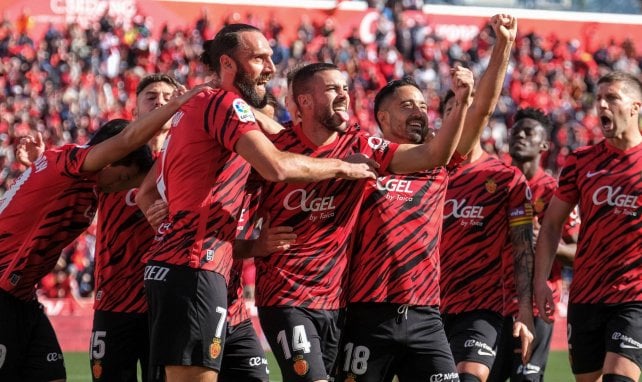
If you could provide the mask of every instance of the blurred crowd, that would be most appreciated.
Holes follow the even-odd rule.
[[[20,137],[39,130],[49,146],[71,143],[84,143],[102,123],[113,118],[132,118],[137,83],[147,74],[159,72],[170,74],[189,87],[204,81],[209,74],[198,59],[203,41],[212,37],[221,20],[212,21],[205,11],[194,24],[180,28],[163,27],[159,36],[152,35],[151,20],[142,15],[135,17],[131,27],[126,28],[106,14],[88,28],[82,28],[77,24],[49,25],[44,35],[34,36],[31,32],[33,22],[27,14],[14,21],[0,20],[0,188],[1,196],[24,168],[15,161],[14,148]],[[404,15],[404,9],[400,8],[382,8],[374,43],[363,44],[356,30],[346,38],[336,36],[334,19],[313,20],[302,17],[295,41],[287,42],[282,38],[283,27],[276,18],[264,20],[252,14],[226,16],[223,23],[242,22],[258,26],[271,41],[277,72],[269,87],[281,105],[276,114],[281,121],[290,120],[283,104],[287,69],[301,62],[327,61],[336,63],[344,72],[349,84],[353,119],[366,129],[376,130],[373,114],[374,94],[389,81],[407,75],[413,76],[424,90],[430,108],[429,115],[432,127],[440,128],[439,108],[440,98],[450,86],[448,71],[453,65],[462,64],[470,67],[478,78],[487,63],[494,37],[490,26],[484,26],[475,40],[468,43],[447,41],[430,34],[429,28]],[[553,175],[557,175],[567,153],[577,147],[597,142],[601,136],[592,96],[596,81],[606,71],[617,69],[639,74],[641,64],[631,41],[588,49],[578,40],[562,40],[555,36],[542,36],[531,33],[518,35],[503,95],[482,139],[486,150],[503,158],[507,157],[507,134],[514,111],[519,107],[529,106],[540,108],[549,113],[554,126],[551,132],[552,147],[543,164]],[[78,294],[91,295],[91,283],[87,278],[93,264],[92,233],[87,233],[64,254],[58,269],[74,276]],[[45,282],[48,289],[57,288],[57,277]],[[64,293],[46,290],[45,294],[55,296]]]

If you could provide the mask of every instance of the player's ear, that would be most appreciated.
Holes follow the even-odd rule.
[[[231,70],[235,69],[236,63],[231,57],[225,54],[221,55],[220,60],[221,68],[223,68],[227,70]]]
[[[312,95],[310,94],[301,94],[297,96],[297,106],[300,108],[312,107],[313,100],[312,99]]]

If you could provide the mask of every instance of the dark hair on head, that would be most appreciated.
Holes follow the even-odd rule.
[[[151,84],[159,82],[164,82],[178,90],[180,86],[176,79],[166,74],[162,74],[158,73],[159,74],[152,74],[145,77],[140,81],[136,89],[136,94],[138,97],[144,89]]]
[[[309,91],[309,82],[317,73],[330,70],[339,70],[337,66],[330,63],[321,62],[305,65],[297,70],[293,77],[292,84],[292,96],[297,107],[300,107],[297,100],[298,96]]]
[[[267,103],[265,104],[273,107],[275,111],[278,109],[278,102],[276,98],[271,91],[268,90],[266,93]]]
[[[395,80],[389,82],[383,87],[379,91],[375,96],[374,105],[374,114],[376,122],[377,122],[381,128],[381,124],[378,118],[378,113],[380,109],[383,102],[391,96],[392,96],[397,89],[404,86],[413,86],[421,92],[421,88],[419,86],[413,78],[409,76],[405,76],[401,79]]]
[[[454,91],[451,89],[449,89],[440,102],[439,108],[439,112],[442,117],[445,111],[446,105],[450,99],[454,97],[455,95]]]
[[[236,51],[240,44],[239,34],[248,31],[254,31],[261,32],[259,29],[251,25],[245,24],[230,24],[223,27],[212,40],[208,40],[203,43],[203,51],[200,57],[201,62],[207,66],[213,71],[218,74],[220,74],[220,59],[223,54],[227,55],[231,57]]]
[[[136,165],[139,169],[140,172],[147,171],[151,168],[153,161],[150,148],[146,145],[144,145],[129,154],[125,157],[111,164],[114,166],[127,166]],[[123,131],[130,121],[122,119],[113,119],[102,125],[93,136],[88,143],[88,146],[93,146],[106,140],[113,137]]]
[[[642,101],[642,84],[639,79],[635,76],[631,74],[625,72],[619,71],[613,71],[603,76],[598,80],[597,84],[611,84],[616,82],[620,82],[624,83],[627,88],[635,92],[634,96],[638,101]]]
[[[547,140],[552,128],[550,118],[542,110],[537,108],[528,107],[524,108],[518,109],[514,116],[513,126],[519,121],[523,119],[532,119],[536,121],[543,127],[545,133],[545,137]]]
[[[303,63],[298,63],[293,66],[287,70],[286,77],[286,83],[289,88],[292,84],[295,76],[298,71],[306,65]]]

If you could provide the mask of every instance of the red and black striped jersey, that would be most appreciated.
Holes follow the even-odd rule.
[[[250,319],[249,313],[246,307],[245,300],[243,296],[243,286],[241,281],[243,269],[243,260],[239,259],[234,259],[230,274],[228,286],[228,297],[227,320],[228,326],[235,326],[246,320]]]
[[[625,151],[615,148],[605,140],[593,146],[578,149],[569,156],[560,176],[560,185],[555,195],[560,199],[571,204],[579,204],[579,214],[582,220],[574,266],[574,274],[570,289],[570,303],[618,303],[636,301],[642,301],[642,216],[640,195],[642,191],[642,144]]]
[[[534,212],[534,218],[541,224],[544,218],[546,210],[557,187],[557,182],[555,178],[545,172],[542,168],[538,168],[532,179],[526,181],[532,193],[532,201]],[[504,303],[504,316],[515,316],[518,312],[518,304],[514,273],[514,257],[510,248],[503,252],[504,269],[502,276]],[[555,261],[548,283],[552,290],[555,301],[559,301],[560,292],[559,287],[559,282],[561,279],[561,266],[558,261]],[[534,316],[538,315],[535,305],[533,305]]]
[[[486,309],[502,314],[503,308],[502,281],[502,254],[510,240],[510,227],[532,223],[532,210],[530,192],[523,174],[517,169],[507,165],[496,158],[484,153],[481,158],[472,163],[465,164],[454,169],[450,175],[444,211],[444,223],[441,247],[441,309],[443,313],[454,314],[475,310]]]
[[[141,258],[148,250],[153,241],[154,231],[136,204],[134,199],[137,189],[128,190],[114,193],[100,193],[98,199],[98,220],[96,238],[95,263],[95,299],[94,310],[130,313],[143,313],[147,311],[147,307],[143,285],[144,264]]]
[[[269,214],[271,226],[292,226],[297,236],[296,242],[287,250],[273,253],[269,256],[254,259],[257,270],[256,301],[258,306],[297,306],[312,309],[337,309],[345,306],[347,297],[347,267],[352,233],[360,206],[365,181],[352,181],[337,179],[332,179],[315,183],[294,184],[263,182],[260,209],[263,216]],[[340,135],[330,144],[318,148],[302,133],[301,126],[297,125],[270,138],[278,148],[311,157],[328,158],[345,158],[353,154],[363,153],[380,164],[380,171],[385,171],[399,145],[380,138],[352,130]]]
[[[165,142],[165,149],[161,156],[161,174],[157,182],[159,193],[167,199],[169,212],[168,221],[159,228],[156,245],[152,246],[148,259],[175,265],[183,265],[219,273],[227,279],[232,265],[232,248],[237,226],[237,219],[243,195],[243,188],[250,170],[249,164],[234,151],[235,144],[242,135],[250,131],[260,130],[248,105],[234,93],[216,89],[202,92],[183,105],[172,120],[172,126]]]
[[[439,274],[440,270],[439,247],[443,218],[443,206],[446,194],[447,180],[447,171],[443,166],[435,169],[417,174],[399,175],[389,174],[367,182],[354,236],[354,245],[350,262],[349,303],[368,302],[406,304],[421,306],[439,306]]]
[[[35,298],[35,285],[43,276],[52,271],[63,249],[89,226],[95,215],[96,203],[95,178],[81,173],[82,164],[91,148],[83,146],[68,145],[45,151],[16,181],[0,200],[0,288],[22,300],[30,300]]]

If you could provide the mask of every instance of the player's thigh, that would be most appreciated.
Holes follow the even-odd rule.
[[[223,359],[218,381],[223,382],[245,381],[252,382],[268,382],[268,367],[267,358],[250,320],[246,320],[235,326],[228,328],[223,355]]]
[[[408,344],[401,363],[397,369],[400,382],[425,380],[430,381],[457,381],[459,377],[438,309],[433,307],[412,307],[408,310],[406,340]]]
[[[259,307],[258,309],[261,325],[275,357],[279,364],[284,380],[308,382],[328,379],[328,372],[324,363],[321,341],[321,337],[317,329],[317,325],[312,318],[304,309],[289,307]]]
[[[94,381],[106,380],[137,381],[137,364],[140,359],[143,370],[143,376],[147,374],[146,364],[149,348],[148,330],[146,323],[148,318],[146,314],[124,313],[104,311],[95,311],[90,342],[90,360],[92,375]]]
[[[398,340],[402,331],[401,323],[398,319],[398,305],[386,304],[351,304],[348,308],[346,323],[343,332],[337,365],[336,380],[341,381],[347,380],[361,382],[365,381],[370,382],[390,381],[394,374],[395,367],[403,353]]]
[[[569,357],[573,374],[588,374],[602,369],[603,364],[606,352],[604,338],[605,334],[607,313],[603,305],[591,304],[575,304],[571,303],[568,308],[567,327],[567,333],[569,348]]]
[[[504,317],[501,333],[498,343],[496,357],[491,369],[488,381],[493,382],[502,382],[509,379],[513,370],[513,364],[515,344],[514,338],[512,336],[512,328],[514,320],[512,316]]]
[[[167,365],[186,366],[199,366],[220,371],[226,328],[227,302],[227,287],[223,275],[213,272],[150,262],[148,266],[156,266],[166,268],[162,270],[165,276],[162,280],[144,280],[149,304],[150,326],[150,367],[153,375],[157,375],[158,370]],[[156,270],[156,274],[162,271]]]
[[[495,359],[498,342],[500,338],[503,322],[503,317],[497,313],[486,310],[480,310],[453,315],[447,318],[446,331],[456,365],[462,362],[472,362],[484,365],[490,370]]]
[[[635,367],[627,367],[627,360],[633,362],[637,367],[637,371],[635,374],[639,375],[639,370],[642,366],[642,303],[626,303],[609,307],[611,314],[606,326],[606,351],[616,354],[624,358],[621,369],[626,370],[630,370],[629,374],[635,371]],[[607,373],[612,365],[605,365],[604,372]],[[612,359],[617,360],[617,357],[611,357]],[[614,364],[614,368],[618,366]]]
[[[36,314],[35,323],[26,353],[26,358],[22,372],[25,381],[49,381],[65,379],[66,375],[63,354],[57,339],[53,328],[49,320],[41,308]]]

